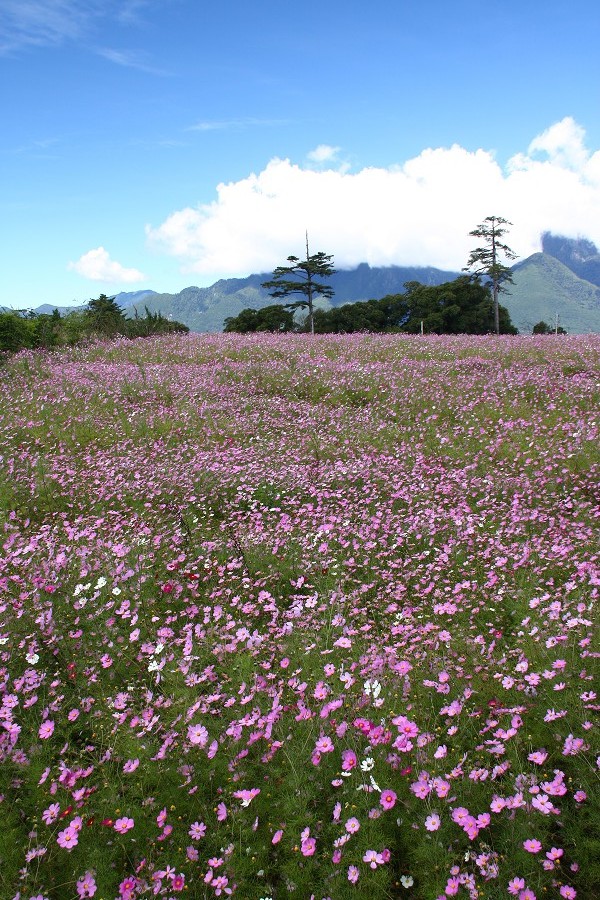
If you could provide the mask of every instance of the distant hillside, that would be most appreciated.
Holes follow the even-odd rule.
[[[579,333],[600,332],[600,287],[582,279],[556,258],[545,253],[536,253],[513,267],[514,286],[509,287],[510,293],[501,294],[501,302],[509,311],[512,321],[521,333],[531,333],[533,325],[542,320],[553,325],[558,313],[560,325],[569,333]]]
[[[501,303],[508,308],[513,322],[521,333],[530,333],[536,323],[543,320],[552,326],[558,313],[560,324],[570,333],[600,332],[600,254],[592,242],[583,238],[575,240],[546,233],[542,237],[543,251],[517,263],[513,268],[515,284],[510,289],[510,294],[501,295]],[[225,318],[237,316],[245,308],[258,309],[274,301],[260,285],[273,274],[269,272],[241,278],[223,279],[206,288],[189,287],[177,294],[159,293],[149,290],[125,292],[116,295],[116,299],[128,316],[144,315],[146,306],[152,314],[160,312],[198,332],[221,332]],[[353,269],[338,271],[330,281],[335,293],[331,301],[317,301],[316,305],[325,308],[368,299],[379,299],[388,294],[403,293],[406,281],[417,281],[431,286],[454,280],[461,273],[429,267],[372,267],[364,263]],[[55,307],[45,304],[35,309],[36,313],[50,313]],[[58,307],[62,315],[75,307]]]
[[[542,236],[542,251],[554,257],[566,266],[579,277],[590,282],[596,286],[600,286],[600,254],[593,242],[583,238],[571,239],[545,232]]]
[[[245,308],[259,309],[274,302],[267,291],[260,284],[272,276],[270,272],[250,276],[246,278],[222,280],[207,288],[190,287],[177,294],[156,294],[145,298],[141,304],[135,304],[126,311],[131,316],[137,308],[139,314],[143,314],[145,305],[153,313],[161,311],[163,315],[186,324],[192,331],[207,332],[221,331],[225,318],[237,316]],[[431,267],[371,267],[365,262],[353,270],[339,270],[329,281],[335,292],[331,302],[317,301],[316,305],[325,308],[402,292],[407,281],[415,280],[428,285],[436,285],[456,278],[459,273],[441,270]]]

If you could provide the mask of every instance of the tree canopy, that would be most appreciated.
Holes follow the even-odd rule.
[[[306,257],[303,261],[294,255],[287,258],[290,265],[277,267],[274,271],[271,279],[263,283],[262,287],[270,291],[270,295],[275,299],[286,299],[295,294],[300,294],[302,299],[284,304],[287,309],[308,308],[308,329],[314,334],[314,298],[319,295],[327,299],[333,297],[334,291],[331,286],[316,280],[331,277],[335,272],[332,262],[333,256],[320,251],[312,256],[309,252],[308,235],[306,235]]]
[[[453,281],[435,286],[424,285],[416,281],[407,282],[405,293],[386,296],[382,298],[346,304],[327,310],[318,309],[314,311],[313,323],[315,333],[389,332],[455,334],[484,334],[494,331],[494,313],[490,285],[468,276],[461,276]],[[243,332],[265,330],[274,331],[293,330],[293,319],[287,319],[288,327],[268,327],[267,322],[277,323],[286,310],[282,305],[256,310],[244,309],[238,317],[226,319],[225,330]],[[505,307],[499,305],[499,320],[500,334],[517,334]]]

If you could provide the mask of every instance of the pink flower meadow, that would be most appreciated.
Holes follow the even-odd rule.
[[[600,341],[597,336],[481,338],[393,335],[255,335],[171,336],[19,353],[0,367],[0,529],[0,809],[7,823],[0,845],[7,896],[49,898],[68,873],[72,897],[132,900],[145,896],[276,897],[405,896],[409,899],[491,896],[581,898],[600,894],[586,849],[598,800],[594,615],[600,589],[597,536],[600,423],[597,411]]]

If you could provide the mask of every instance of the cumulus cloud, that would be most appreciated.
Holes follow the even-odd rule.
[[[540,235],[547,230],[573,237],[584,235],[600,245],[600,150],[592,153],[585,146],[585,131],[571,118],[564,118],[533,139],[526,152],[515,154],[503,168],[488,150],[469,151],[460,146],[425,149],[416,157],[390,168],[365,168],[354,173],[334,164],[340,149],[322,144],[309,154],[309,163],[305,168],[287,159],[273,158],[262,171],[239,181],[218,185],[214,202],[175,211],[161,225],[146,228],[150,246],[180,259],[182,271],[202,276],[207,284],[214,277],[270,271],[291,253],[302,255],[304,231],[308,230],[311,249],[333,253],[337,268],[351,267],[363,261],[375,265],[431,265],[457,271],[463,267],[474,244],[468,233],[490,215],[502,216],[513,223],[507,241],[522,259],[540,249]],[[314,162],[330,164],[315,169]]]
[[[126,268],[116,261],[112,260],[108,252],[102,246],[84,253],[76,262],[70,262],[68,266],[69,270],[75,271],[84,277],[93,281],[104,282],[110,284],[130,284],[146,280],[146,276],[135,268]]]

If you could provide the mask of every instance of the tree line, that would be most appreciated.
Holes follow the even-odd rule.
[[[0,352],[16,352],[22,349],[44,348],[50,349],[62,346],[69,346],[95,339],[110,339],[121,335],[132,339],[172,333],[186,333],[190,330],[186,325],[165,318],[160,312],[152,313],[145,306],[145,314],[141,317],[136,310],[134,318],[127,318],[113,297],[102,294],[98,298],[90,300],[84,310],[74,310],[62,316],[56,309],[50,314],[40,314],[30,311],[26,312],[8,311],[0,312]]]
[[[424,285],[416,281],[406,282],[405,293],[389,295],[382,298],[345,304],[328,310],[314,309],[312,317],[312,329],[307,321],[300,323],[296,322],[293,311],[285,306],[277,304],[258,309],[245,309],[237,316],[226,319],[224,332],[290,332],[311,330],[316,334],[367,332],[389,332],[439,334],[483,334],[495,331],[494,303],[490,286],[462,275],[453,281],[435,286]],[[499,334],[517,334],[517,329],[512,325],[508,311],[504,306],[498,305]]]
[[[468,274],[441,285],[429,286],[413,281],[405,283],[405,293],[348,304],[328,310],[315,309],[314,302],[316,296],[330,300],[334,293],[332,287],[321,281],[335,274],[331,255],[321,252],[311,255],[306,234],[306,257],[302,260],[295,256],[288,257],[288,265],[275,268],[271,279],[262,284],[274,299],[288,299],[287,303],[270,305],[262,309],[244,309],[238,316],[225,319],[224,331],[248,333],[258,331],[282,332],[293,331],[309,331],[315,333],[388,332],[470,334],[494,333],[499,334],[517,334],[507,309],[499,303],[499,295],[512,281],[512,271],[500,259],[514,260],[517,256],[502,240],[510,222],[498,216],[490,216],[469,235],[482,240],[482,245],[473,250],[464,269]],[[293,314],[301,308],[307,308],[306,320],[300,324]]]

